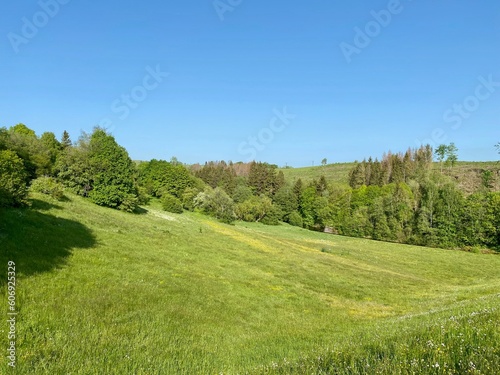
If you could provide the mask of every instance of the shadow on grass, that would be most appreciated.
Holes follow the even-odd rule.
[[[136,208],[133,213],[139,215],[144,215],[148,213],[149,211],[145,208],[140,206]]]
[[[62,209],[60,206],[39,200],[33,200],[31,209],[27,208],[19,209],[0,208],[0,287],[6,283],[7,262],[11,261],[15,262],[18,275],[24,277],[49,271],[64,265],[72,250],[78,248],[91,248],[97,243],[92,233],[87,227],[76,221],[61,218],[42,212],[51,209]]]

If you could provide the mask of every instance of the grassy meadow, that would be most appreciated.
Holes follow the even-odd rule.
[[[479,254],[401,245],[329,235],[284,225],[266,226],[256,223],[223,224],[201,214],[187,213],[179,215],[162,212],[157,206],[144,207],[141,214],[129,214],[96,206],[80,197],[70,195],[62,202],[34,193],[31,209],[1,209],[0,214],[0,295],[2,316],[7,314],[7,261],[15,261],[17,271],[17,349],[18,361],[16,370],[8,373],[5,358],[0,359],[1,373],[39,374],[374,374],[495,374],[500,368],[500,256],[492,254]],[[7,324],[0,325],[0,343],[7,349]]]

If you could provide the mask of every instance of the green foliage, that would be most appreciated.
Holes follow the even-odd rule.
[[[314,205],[316,198],[316,189],[314,186],[310,186],[303,190],[299,202],[299,211],[302,215],[305,227],[313,227],[315,223],[315,205]]]
[[[236,172],[232,163],[227,164],[225,161],[221,161],[219,162],[208,162],[200,169],[195,172],[196,177],[200,178],[202,180],[207,184],[214,189],[218,187],[223,189],[226,192],[232,196],[237,185],[237,179]]]
[[[122,203],[127,199],[128,201],[127,205],[130,205],[130,201],[129,196],[136,194],[134,183],[134,174],[135,172],[133,163],[125,149],[117,144],[114,138],[102,129],[96,128],[90,137],[89,144],[88,162],[91,170],[91,189],[89,193],[89,197],[95,204],[113,208],[119,208]]]
[[[7,142],[9,134],[6,128],[4,127],[0,127],[0,151],[1,151],[7,148]]]
[[[172,195],[168,194],[164,194],[161,199],[162,209],[168,212],[175,213],[179,214],[183,212],[183,206],[181,201],[176,197]]]
[[[194,206],[194,200],[197,195],[201,192],[199,188],[189,187],[187,187],[184,191],[183,195],[182,196],[182,204],[184,209],[191,211],[193,211],[195,207]]]
[[[399,183],[403,182],[407,183],[411,180],[424,178],[432,166],[432,148],[429,144],[416,149],[409,149],[404,153],[393,154],[390,152],[384,155],[381,163],[376,158],[374,162],[372,158],[367,161],[365,160],[361,163],[356,163],[349,173],[349,177],[348,182],[352,189],[359,189],[362,185],[373,186],[383,186],[390,183]]]
[[[50,157],[51,165],[55,164],[56,159],[60,152],[62,148],[62,147],[60,143],[52,132],[44,132],[40,138],[40,141],[43,146],[48,150]]]
[[[453,167],[458,160],[458,149],[454,143],[450,143],[449,145],[442,144],[436,149],[435,153],[441,166],[441,173],[443,170],[443,162],[444,160],[448,166]]]
[[[204,192],[199,193],[194,200],[194,205],[195,207],[225,223],[231,223],[237,218],[234,211],[235,207],[234,202],[224,190],[218,187],[214,189],[207,187]]]
[[[67,149],[67,148],[72,146],[72,142],[69,134],[65,129],[62,135],[60,143],[62,149]]]
[[[121,209],[127,211],[134,211],[138,203],[134,180],[135,168],[125,149],[117,144],[114,138],[102,129],[96,128],[90,136],[84,133],[75,147],[65,147],[57,160],[55,168],[58,179],[79,195],[87,196],[95,203],[102,206]]]
[[[277,170],[277,166],[259,162],[251,162],[248,180],[248,184],[252,189],[255,195],[259,195],[264,194],[271,197],[284,185],[284,176],[282,172]]]
[[[298,211],[292,211],[288,216],[288,223],[293,226],[301,227],[302,229],[303,225],[303,221],[302,217]]]
[[[270,213],[273,206],[271,199],[264,195],[258,196],[252,196],[248,199],[241,203],[238,203],[235,207],[235,213],[237,218],[244,221],[251,222],[258,222],[265,218]]]
[[[64,198],[64,190],[62,184],[58,182],[55,178],[51,177],[39,177],[31,182],[30,191],[45,194],[50,196],[55,199],[60,200]]]
[[[238,184],[235,189],[233,193],[232,197],[235,203],[241,203],[252,197],[253,194],[252,189],[245,184]]]
[[[36,136],[35,132],[31,129],[29,128],[25,125],[21,123],[18,124],[13,126],[9,128],[9,132],[35,138]]]
[[[354,169],[350,171],[349,178],[349,184],[353,189],[357,189],[364,185],[366,181],[365,174],[365,169],[363,164],[361,163],[357,163]]]
[[[18,157],[16,153],[10,150],[0,151],[0,206],[18,206],[26,203],[27,191],[27,186],[26,182],[27,178],[27,173],[22,159]]]
[[[140,199],[137,195],[133,194],[127,194],[122,200],[120,205],[118,207],[119,210],[127,212],[132,213],[136,211],[140,203]]]
[[[160,197],[165,194],[170,194],[181,199],[185,189],[189,187],[193,187],[195,183],[192,177],[186,167],[179,163],[172,164],[172,163],[162,160],[153,159],[149,162],[139,164],[139,185],[144,187],[148,193],[154,197]]]
[[[10,128],[5,139],[5,148],[15,151],[19,157],[23,160],[29,179],[52,174],[53,166],[56,154],[50,147],[49,143],[46,136],[42,139],[37,138],[34,132],[23,124],[19,124]]]
[[[92,187],[93,181],[93,172],[89,157],[89,138],[84,134],[79,140],[78,144],[74,147],[68,147],[64,149],[57,160],[54,168],[57,178],[68,188],[77,194],[86,197]]]
[[[298,211],[298,199],[292,187],[284,186],[278,190],[273,199],[274,203],[278,206],[282,213],[285,219],[286,220],[289,215],[293,212]]]

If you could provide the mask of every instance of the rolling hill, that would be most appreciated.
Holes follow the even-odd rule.
[[[435,373],[431,365],[463,366],[459,362],[470,359],[484,373],[499,363],[500,354],[495,342],[499,339],[500,275],[500,256],[433,249],[342,237],[309,231],[286,225],[266,226],[256,223],[222,224],[198,213],[168,214],[155,207],[144,207],[141,214],[130,214],[96,206],[80,197],[70,195],[62,202],[35,193],[31,209],[3,209],[0,213],[0,264],[16,263],[18,320],[17,324],[18,374],[139,374],[332,373],[335,368],[362,374],[367,365],[388,374],[405,366],[407,356],[419,355],[415,373]],[[0,299],[7,302],[6,267],[1,268]],[[454,344],[469,348],[467,354],[456,358]],[[0,326],[1,342],[6,346],[7,325]],[[5,316],[7,306],[2,301],[2,312]],[[459,344],[465,337],[471,345]]]

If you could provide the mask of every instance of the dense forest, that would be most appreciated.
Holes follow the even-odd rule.
[[[203,212],[227,223],[239,220],[275,225],[284,222],[296,226],[343,235],[435,247],[473,249],[500,249],[500,193],[493,183],[498,179],[499,168],[484,169],[481,173],[482,183],[471,192],[464,191],[450,172],[458,158],[458,148],[453,144],[440,146],[434,150],[431,146],[408,150],[404,153],[386,153],[381,160],[371,158],[356,163],[349,175],[349,185],[329,182],[324,176],[306,183],[301,180],[287,180],[277,166],[260,162],[244,163],[208,162],[203,165],[184,165],[176,159],[133,162],[125,149],[117,144],[113,136],[101,128],[95,128],[91,134],[84,133],[73,143],[66,130],[59,139],[49,131],[39,136],[22,123],[8,128],[0,128],[0,207],[29,205],[28,191],[48,194],[57,199],[63,199],[65,189],[87,198],[96,204],[133,213],[152,199],[160,200],[164,210],[179,214],[186,210]]]

